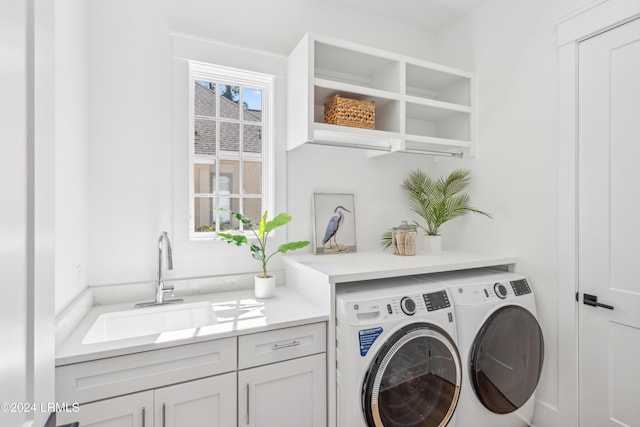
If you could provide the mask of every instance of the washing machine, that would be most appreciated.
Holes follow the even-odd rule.
[[[544,340],[538,320],[534,293],[526,277],[520,274],[498,271],[491,268],[434,275],[429,275],[430,279],[438,281],[449,288],[457,322],[458,346],[464,366],[462,392],[456,415],[457,425],[484,427],[514,427],[529,426],[533,417],[535,392],[542,370],[544,354]]]
[[[456,322],[448,288],[413,277],[396,278],[340,284],[336,291],[336,339],[337,427],[442,427],[455,425],[454,412],[459,398],[462,378],[462,366],[456,343]]]

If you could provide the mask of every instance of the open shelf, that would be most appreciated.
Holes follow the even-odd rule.
[[[320,42],[316,42],[314,46],[314,77],[359,86],[395,92],[400,92],[400,62],[372,54],[362,52]]]
[[[392,97],[399,98],[390,93],[380,91],[376,91],[382,95],[388,95],[391,97],[372,96],[367,93],[360,93],[348,92],[344,90],[337,90],[319,86],[314,86],[314,123],[319,124],[324,123],[324,104],[336,94],[340,94],[342,97],[364,101],[368,102],[375,101],[376,118],[375,125],[376,130],[392,132],[400,132],[400,103],[399,99],[389,99]],[[345,127],[335,126],[340,129]]]
[[[447,139],[451,139],[453,144],[460,140],[469,143],[471,134],[470,123],[470,111],[464,111],[435,107],[430,105],[406,103],[405,133],[409,135],[415,135]]]
[[[440,101],[467,106],[471,106],[471,75],[467,73],[456,71],[452,69],[431,64],[431,67],[439,67],[437,68],[430,68],[425,65],[418,65],[411,63],[406,63],[406,94],[412,96]]]
[[[473,124],[472,73],[314,34],[307,34],[290,55],[288,61],[288,150],[306,143],[318,143],[326,145],[361,148],[377,151],[402,151],[468,155],[473,153]],[[324,104],[337,93],[342,97],[364,101],[376,101],[375,130],[324,124]]]

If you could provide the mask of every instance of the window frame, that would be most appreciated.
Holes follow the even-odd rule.
[[[189,124],[188,165],[189,177],[188,182],[189,190],[189,240],[196,241],[209,239],[217,237],[217,231],[211,232],[195,232],[195,199],[201,194],[195,192],[194,173],[195,164],[211,164],[212,159],[208,157],[196,156],[195,151],[195,122],[196,118],[194,101],[195,97],[194,85],[196,81],[204,81],[215,82],[217,86],[216,95],[216,123],[239,123],[240,146],[238,156],[226,156],[224,151],[219,150],[220,142],[216,137],[217,147],[215,161],[234,160],[239,161],[242,170],[242,161],[261,160],[262,194],[262,205],[261,212],[273,210],[275,204],[274,189],[275,178],[274,155],[275,142],[273,137],[274,129],[274,89],[275,76],[218,65],[194,61],[188,61]],[[245,121],[218,117],[220,113],[218,95],[220,84],[262,90],[262,128],[261,132],[262,146],[262,156],[250,155],[245,155],[242,146],[243,130],[241,125]],[[258,198],[245,195],[241,188],[239,195],[241,212],[244,199]],[[235,231],[253,237],[251,232],[242,229],[242,223],[240,229]],[[214,191],[211,198],[215,200],[221,196]],[[220,168],[216,166],[216,177],[220,175]],[[217,220],[215,230],[219,230],[219,225]],[[219,134],[218,125],[215,133]]]

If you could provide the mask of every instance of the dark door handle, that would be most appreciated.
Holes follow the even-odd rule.
[[[598,297],[594,295],[586,294],[587,293],[583,294],[583,304],[595,307],[600,307],[612,310],[615,308],[611,305],[600,303],[598,301]]]

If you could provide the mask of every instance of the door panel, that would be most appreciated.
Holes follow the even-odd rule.
[[[544,342],[541,329],[535,317],[527,310],[519,306],[512,305],[500,308],[490,316],[481,328],[473,344],[470,356],[472,386],[477,397],[488,410],[498,414],[510,413],[520,408],[530,399],[536,388],[541,374],[544,356]]]
[[[639,369],[633,359],[640,349],[640,283],[637,272],[639,254],[640,229],[638,225],[640,172],[637,161],[640,157],[640,20],[636,20],[579,43],[579,50],[578,126],[579,144],[579,220],[579,283],[581,295],[579,313],[579,335],[580,427],[640,425],[640,411],[637,404]],[[585,293],[598,296],[598,302],[614,306],[613,310],[581,304]]]
[[[238,427],[323,427],[327,426],[326,407],[326,355],[323,353],[314,355],[242,370],[238,374]]]
[[[460,358],[454,343],[445,331],[436,326],[424,323],[415,323],[403,327],[390,336],[378,352],[365,378],[363,390],[363,406],[365,417],[369,425],[382,426],[401,426],[424,427],[444,424],[450,420],[459,398],[461,379],[461,365]]]
[[[236,372],[225,374],[157,389],[155,393],[155,411],[156,427],[227,427],[236,425]]]
[[[97,402],[80,405],[78,412],[59,412],[57,415],[57,423],[60,425],[75,422],[79,422],[81,427],[151,427],[154,425],[153,412],[153,391],[147,391],[109,399],[102,400]]]

